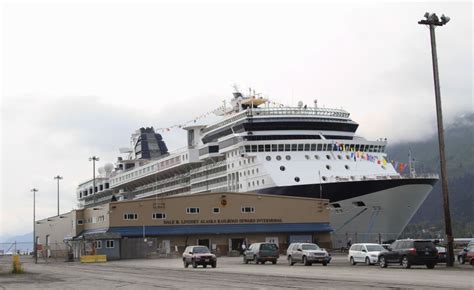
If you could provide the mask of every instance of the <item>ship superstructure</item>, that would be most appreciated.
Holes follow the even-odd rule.
[[[359,239],[373,239],[373,233],[386,239],[398,236],[427,196],[437,180],[437,176],[401,176],[387,159],[386,149],[387,139],[370,141],[356,135],[358,124],[349,118],[350,114],[346,110],[321,108],[315,103],[312,107],[299,103],[297,107],[271,106],[267,100],[251,94],[245,96],[237,90],[231,102],[231,107],[221,110],[222,119],[210,125],[196,125],[183,127],[187,132],[187,146],[169,153],[163,140],[152,128],[142,128],[132,135],[130,148],[121,149],[122,153],[128,154],[126,158],[119,158],[113,171],[109,163],[96,180],[95,194],[90,180],[78,186],[78,199],[83,207],[114,200],[131,199],[179,194],[192,194],[202,192],[246,192],[321,198],[329,199],[332,212],[331,223],[336,235],[359,235]]]

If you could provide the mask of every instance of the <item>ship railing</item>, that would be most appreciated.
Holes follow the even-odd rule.
[[[211,163],[207,165],[201,166],[201,167],[190,170],[190,172],[191,174],[198,173],[212,169],[217,167],[226,165],[226,160],[221,160],[223,161],[214,162],[216,163]]]
[[[158,186],[172,182],[181,180],[185,178],[190,176],[189,173],[185,173],[185,174],[178,175],[168,178],[153,182],[136,188],[138,190],[140,190],[156,186]]]
[[[247,115],[250,116],[255,115],[259,116],[266,115],[311,115],[325,117],[330,117],[347,118],[351,115],[347,111],[340,109],[323,108],[301,107],[271,107],[269,108],[258,108],[247,110]]]
[[[213,190],[219,188],[227,188],[227,181],[223,181],[223,182],[213,184],[198,186],[200,187],[193,187],[191,188],[191,192],[194,193],[202,191],[208,191]]]
[[[217,177],[221,177],[226,175],[226,170],[224,170],[219,172],[211,174],[198,177],[194,178],[191,178],[191,184],[197,183],[203,181],[207,179],[212,179]]]
[[[139,194],[136,194],[133,199],[138,199],[153,195],[157,194],[158,195],[165,194],[172,191],[190,186],[189,183],[187,184],[179,184],[168,187],[157,189],[150,188],[150,190],[148,191],[143,192]]]

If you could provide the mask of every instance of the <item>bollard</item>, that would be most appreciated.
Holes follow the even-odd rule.
[[[17,274],[23,273],[23,271],[21,267],[20,258],[20,256],[18,255],[13,255],[12,258],[12,273]]]

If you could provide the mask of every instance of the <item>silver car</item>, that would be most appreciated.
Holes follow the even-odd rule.
[[[301,262],[306,266],[310,266],[314,263],[320,263],[324,266],[327,266],[331,258],[328,253],[325,249],[321,249],[318,245],[311,243],[291,243],[287,250],[287,255],[288,263],[291,267],[297,262]]]

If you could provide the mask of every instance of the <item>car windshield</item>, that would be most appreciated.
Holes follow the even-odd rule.
[[[260,249],[263,250],[277,250],[277,246],[274,244],[262,244]]]
[[[385,250],[382,246],[378,245],[366,245],[367,251],[370,252],[376,252]]]
[[[320,250],[320,249],[317,245],[313,244],[305,244],[303,245],[302,246],[302,250]]]
[[[209,253],[209,249],[206,247],[194,247],[193,249],[193,253]]]

